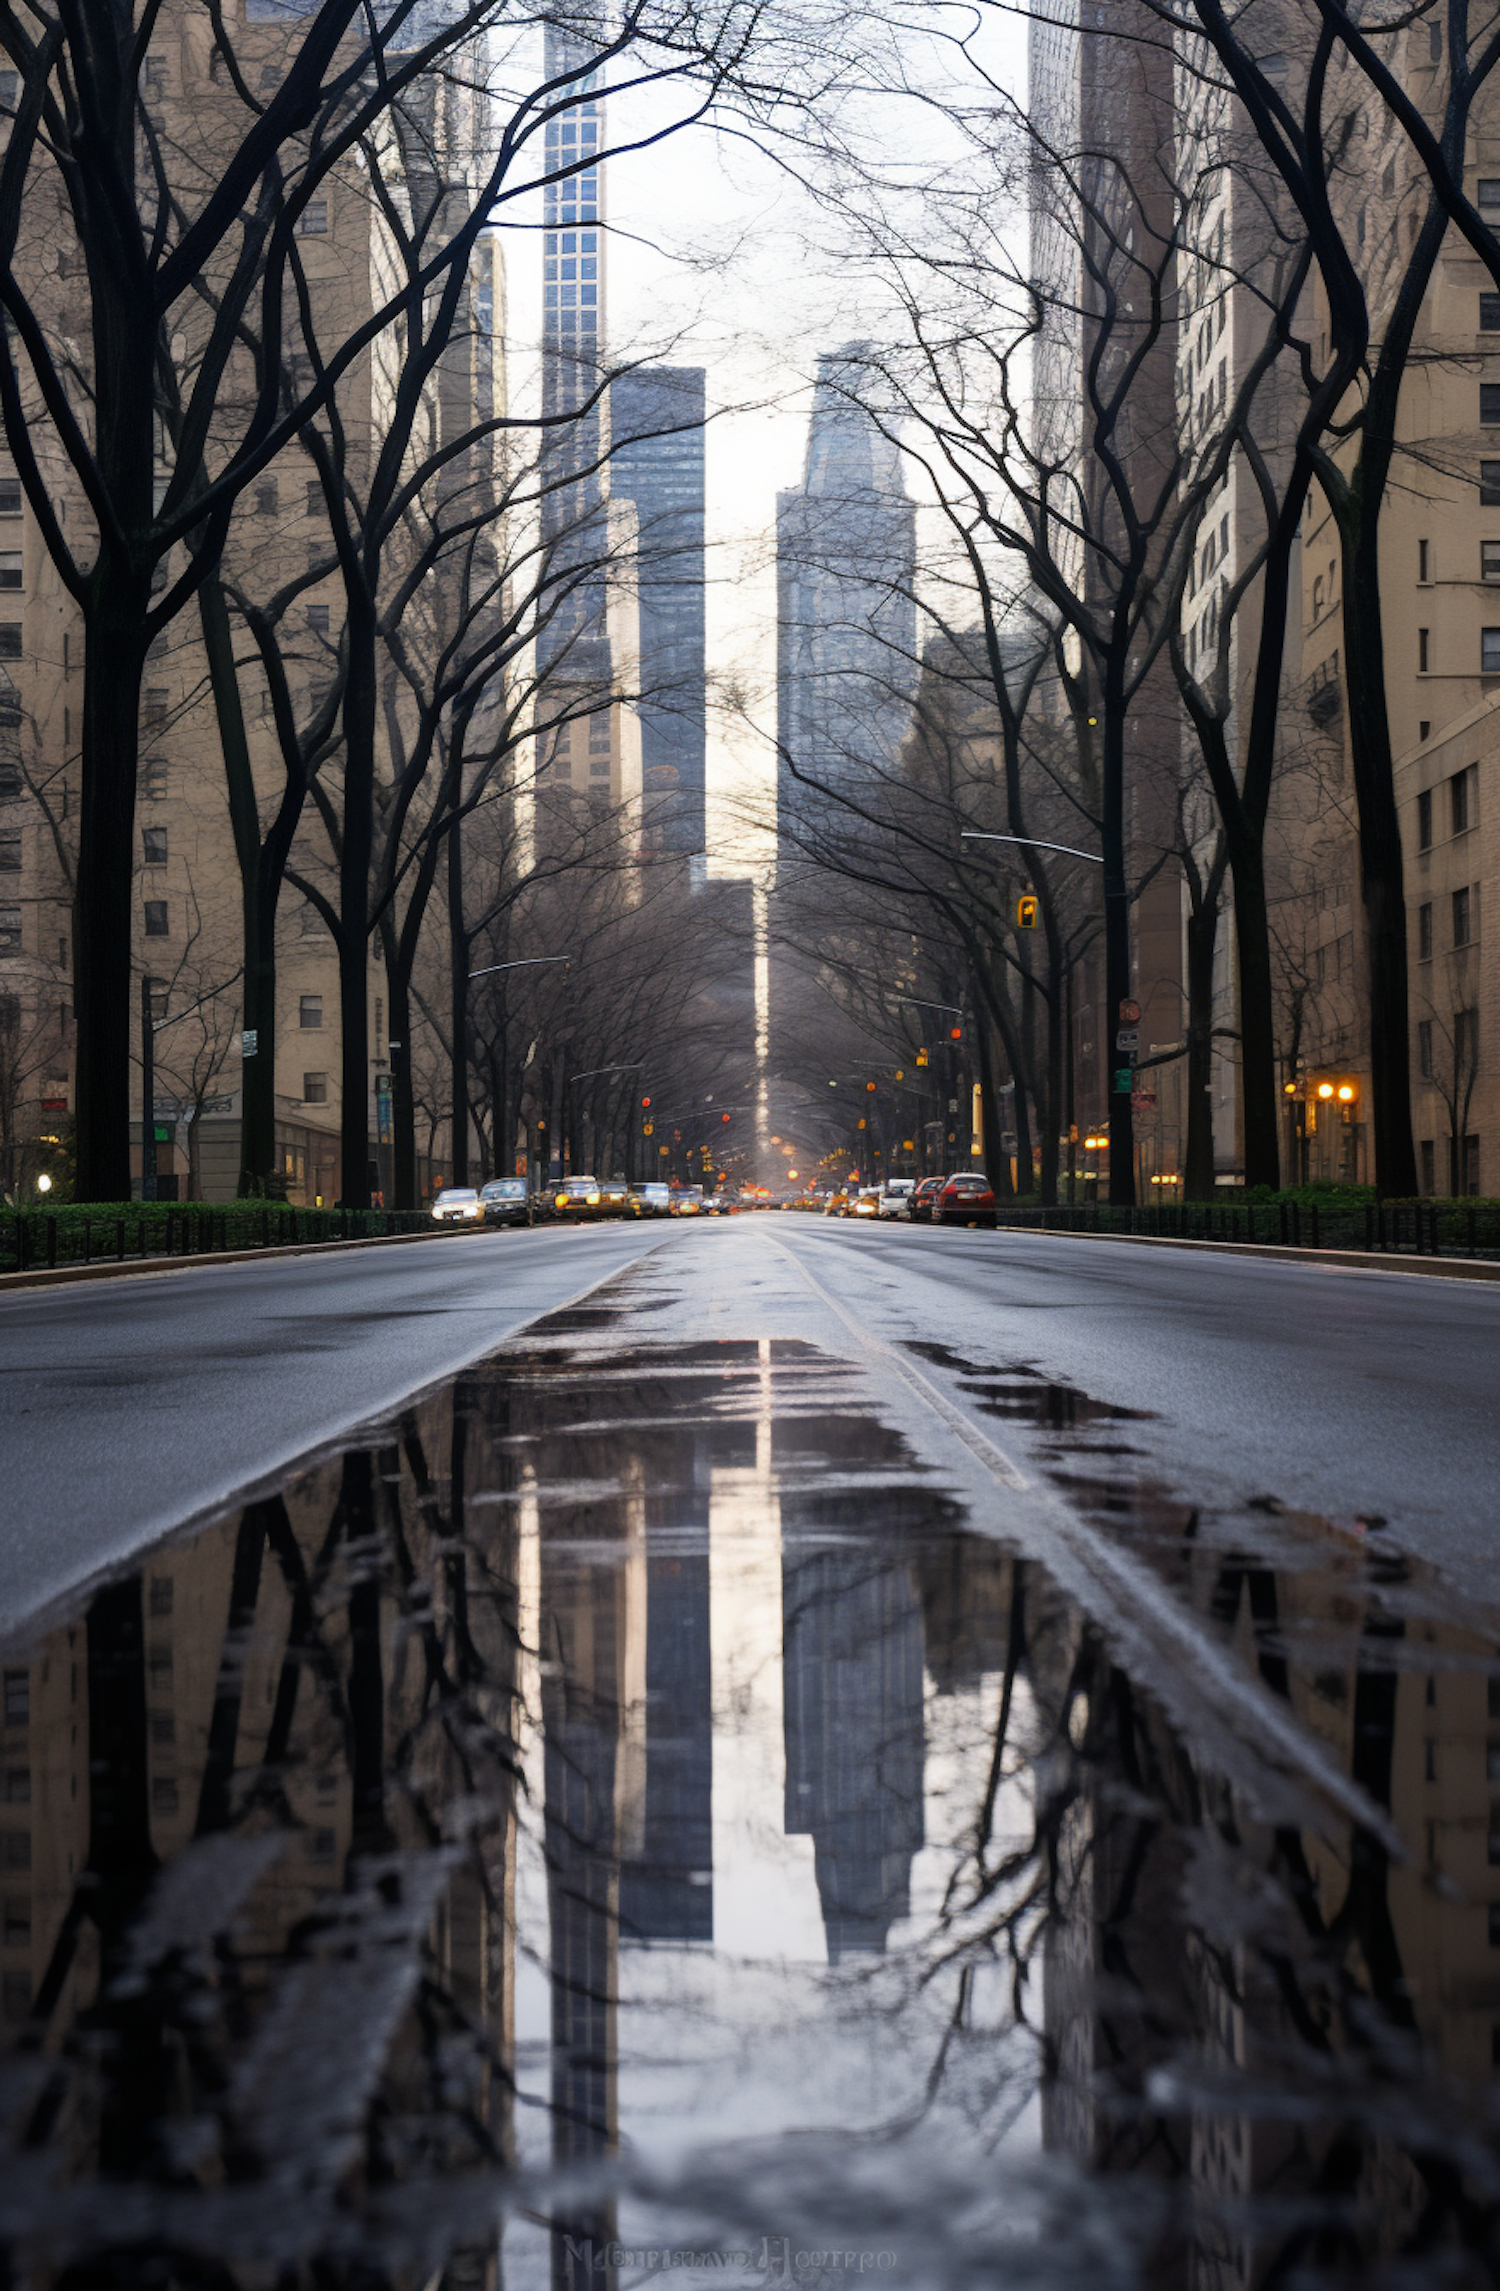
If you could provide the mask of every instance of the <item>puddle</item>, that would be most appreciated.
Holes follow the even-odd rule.
[[[1039,1567],[982,1533],[867,1404],[851,1367],[789,1341],[616,1350],[605,1320],[572,1311],[274,1497],[159,1551],[4,1670],[0,1748],[0,2217],[17,2284],[490,2287],[831,2283],[1187,2287],[1492,2283],[1500,2266],[1500,1666],[1494,1617],[1457,1614],[1373,1532],[1268,1510],[1219,1534],[1137,1487],[1125,1529],[1170,1550],[1174,1590],[1395,1826],[1401,1857],[1380,1822],[1265,1827]],[[1058,1434],[1117,1417],[1013,1372],[978,1372],[996,1406]],[[1085,1439],[1075,1492],[1101,1526],[1110,1508]]]

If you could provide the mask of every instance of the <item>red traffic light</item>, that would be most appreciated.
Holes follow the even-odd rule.
[[[721,1115],[721,1123],[727,1124],[731,1121],[731,1116],[727,1111]]]
[[[950,1039],[956,1042],[963,1039],[963,1028],[956,1026],[950,1030]]]
[[[652,1103],[651,1096],[644,1096],[640,1102],[643,1109],[649,1109]]]

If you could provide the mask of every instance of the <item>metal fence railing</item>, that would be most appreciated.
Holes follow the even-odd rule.
[[[0,1272],[193,1256],[290,1246],[306,1246],[442,1230],[424,1211],[307,1210],[250,1201],[217,1207],[196,1204],[110,1210],[11,1211],[0,1214]]]
[[[1500,1201],[1431,1200],[1339,1203],[1290,1201],[1152,1204],[1128,1208],[1095,1201],[1051,1208],[999,1208],[994,1219],[1001,1229],[1114,1234],[1298,1248],[1500,1260]]]

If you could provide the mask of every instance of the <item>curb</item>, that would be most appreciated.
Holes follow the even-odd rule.
[[[1271,1243],[1197,1240],[1166,1236],[1119,1233],[1089,1233],[1016,1227],[995,1227],[996,1237],[1122,1243],[1154,1248],[1223,1254],[1338,1269],[1399,1273],[1460,1280],[1500,1281],[1500,1261],[1452,1258],[1347,1250],[1303,1249]]]
[[[309,1242],[243,1250],[127,1260],[110,1260],[0,1274],[0,1293],[13,1289],[60,1286],[94,1280],[144,1276],[207,1266],[222,1266],[430,1242],[473,1231],[462,1227],[436,1227],[430,1231],[338,1241]]]

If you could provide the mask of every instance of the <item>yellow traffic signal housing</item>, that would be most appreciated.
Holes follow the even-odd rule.
[[[1038,926],[1039,904],[1036,895],[1027,893],[1020,896],[1017,901],[1016,912],[1016,924],[1019,929],[1034,929]]]
[[[916,1063],[919,1068],[926,1068],[929,1063],[928,1051],[924,1048],[917,1050]]]

